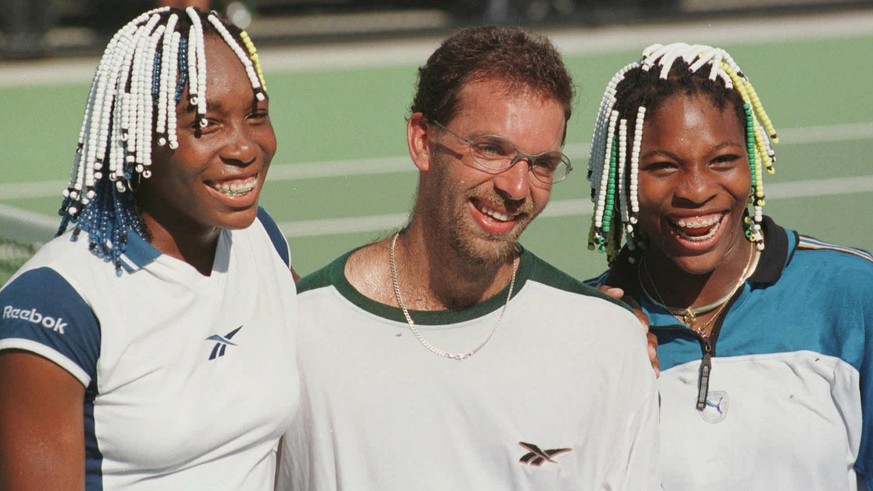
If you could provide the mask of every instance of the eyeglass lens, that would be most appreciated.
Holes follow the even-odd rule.
[[[505,171],[519,160],[526,159],[532,172],[536,178],[545,183],[552,183],[562,180],[568,173],[570,168],[565,155],[559,152],[550,152],[538,155],[529,155],[521,152],[510,142],[495,136],[481,136],[469,140],[469,144],[473,158],[480,166],[493,171]]]

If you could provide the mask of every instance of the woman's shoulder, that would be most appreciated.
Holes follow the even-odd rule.
[[[785,270],[794,280],[814,286],[823,294],[827,291],[838,296],[867,299],[873,301],[873,255],[862,249],[835,244],[797,233],[797,242]]]
[[[833,263],[844,263],[851,266],[862,269],[868,269],[873,273],[873,254],[863,249],[859,248],[841,245],[825,241],[806,235],[798,234],[797,245],[797,249],[798,253],[807,253],[812,255],[816,260],[826,260]]]

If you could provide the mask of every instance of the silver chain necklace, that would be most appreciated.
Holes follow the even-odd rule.
[[[489,334],[481,343],[472,350],[466,353],[451,353],[437,347],[425,340],[416,327],[402,299],[396,267],[395,256],[396,243],[399,236],[399,231],[392,237],[389,253],[390,272],[396,300],[403,313],[409,327],[419,343],[432,352],[440,356],[455,360],[464,360],[474,355],[488,343],[500,325],[512,295],[519,261],[513,260],[512,274],[506,301],[496,322]]]

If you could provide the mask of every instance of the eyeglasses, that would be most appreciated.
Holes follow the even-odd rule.
[[[435,125],[464,142],[468,145],[472,159],[479,169],[490,174],[499,174],[508,170],[518,162],[522,160],[527,160],[530,171],[539,182],[550,185],[564,180],[573,168],[568,157],[561,152],[547,152],[535,155],[526,154],[518,150],[513,143],[499,136],[491,135],[482,135],[471,138],[465,138],[455,133],[437,121],[429,120]]]

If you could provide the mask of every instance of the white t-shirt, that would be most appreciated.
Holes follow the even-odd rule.
[[[301,324],[298,353],[302,383],[300,411],[283,444],[279,491],[382,490],[646,490],[658,488],[657,393],[642,328],[629,311],[523,250],[513,297],[494,336],[479,352],[462,362],[441,357],[421,346],[410,331],[399,309],[374,302],[353,289],[342,273],[348,254],[298,283]],[[508,293],[504,291],[464,311],[410,312],[425,340],[450,352],[467,352],[483,341],[497,321]]]
[[[160,253],[138,236],[130,236],[122,274],[89,252],[86,237],[71,243],[68,233],[46,244],[0,292],[0,349],[19,349],[39,354],[66,369],[85,386],[86,489],[161,490],[271,490],[274,482],[277,443],[297,409],[299,382],[295,361],[296,289],[288,268],[289,258],[287,244],[271,219],[261,209],[258,220],[245,230],[221,231],[211,276],[203,276],[186,263]]]

